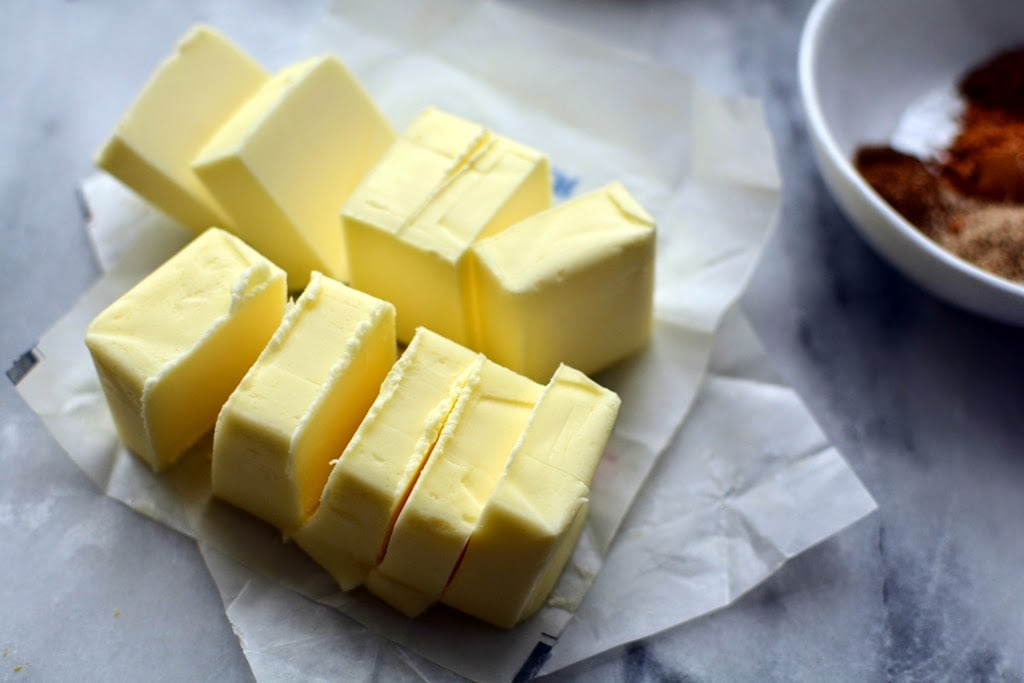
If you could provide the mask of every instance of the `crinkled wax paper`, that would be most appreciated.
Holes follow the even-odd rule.
[[[649,349],[597,377],[623,397],[623,410],[592,486],[591,515],[583,537],[549,602],[536,617],[510,631],[496,630],[443,607],[415,620],[405,619],[362,591],[342,594],[324,572],[270,527],[209,496],[209,442],[201,443],[167,474],[156,476],[119,445],[82,338],[90,318],[187,241],[189,236],[104,175],[83,183],[97,259],[108,272],[38,343],[39,362],[18,388],[72,457],[104,492],[145,514],[197,538],[257,678],[278,679],[287,675],[443,679],[453,672],[478,680],[500,680],[560,668],[611,647],[656,632],[728,604],[795,555],[870,512],[875,504],[792,391],[777,381],[735,303],[770,232],[780,193],[769,136],[755,101],[712,97],[678,72],[628,57],[499,6],[473,0],[413,2],[339,3],[317,28],[311,42],[338,54],[359,76],[400,130],[429,104],[466,116],[549,153],[556,170],[556,193],[561,199],[621,179],[659,221],[655,332]]]

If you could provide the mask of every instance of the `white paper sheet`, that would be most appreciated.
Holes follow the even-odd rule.
[[[410,622],[361,592],[341,594],[321,570],[267,526],[209,497],[207,443],[164,476],[155,476],[118,444],[81,337],[94,314],[183,243],[188,236],[103,175],[87,180],[82,188],[93,217],[89,227],[100,263],[112,270],[39,343],[40,362],[18,387],[76,462],[112,497],[199,540],[257,678],[278,679],[284,672],[345,671],[347,677],[401,675],[431,680],[444,675],[418,656],[476,680],[506,680],[544,664],[549,671],[728,604],[792,556],[868,513],[875,504],[790,390],[776,383],[741,317],[722,318],[736,301],[767,237],[778,203],[778,183],[770,141],[756,101],[713,98],[676,71],[635,60],[499,6],[467,0],[405,2],[397,15],[390,3],[344,3],[322,22],[312,42],[338,53],[361,78],[399,129],[430,104],[463,114],[548,152],[557,169],[556,188],[563,197],[620,178],[659,221],[655,334],[650,349],[597,378],[623,396],[623,411],[594,482],[589,526],[549,604],[537,617],[509,632],[497,631],[443,608]],[[363,630],[341,616],[327,616],[299,594],[334,607],[387,638],[374,659],[365,657]],[[704,382],[713,349],[717,370]],[[340,630],[323,637],[323,620]]]
[[[796,555],[873,510],[876,505],[837,452],[829,447],[795,394],[780,383],[743,315],[731,308],[717,334],[706,385],[672,445],[658,463],[619,532],[599,575],[540,672],[549,673],[618,645],[650,635],[728,605]],[[313,681],[337,680],[341,671],[348,680],[409,682],[458,680],[449,672],[345,617],[245,568],[210,546],[200,544],[257,681],[274,681],[300,677]],[[736,421],[738,410],[754,419]]]

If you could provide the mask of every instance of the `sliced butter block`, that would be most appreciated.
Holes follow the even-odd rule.
[[[366,583],[369,590],[409,616],[415,616],[439,599],[494,488],[543,391],[543,386],[487,360],[479,372],[467,385],[455,405],[433,450],[394,525],[383,560],[370,574]]]
[[[589,485],[611,432],[620,404],[619,396],[589,380],[583,373],[561,365],[543,392],[499,482],[483,510],[463,556],[443,596],[444,603],[505,629],[532,615],[543,604],[566,563],[583,528],[589,502]]]
[[[364,175],[395,139],[392,129],[358,81],[335,57],[307,59],[278,73],[221,128],[192,163],[197,174],[235,222],[237,234],[286,269],[293,291],[304,287],[314,269],[340,280],[349,279],[337,213]]]
[[[98,315],[88,329],[85,337],[122,442],[156,471],[165,469],[213,427],[221,407],[261,352],[282,319],[287,296],[285,273],[237,238],[217,228],[207,230]]]
[[[213,225],[231,228],[232,224],[191,169],[192,159],[220,127],[269,78],[263,69],[228,40],[208,27],[198,26],[191,29],[178,43],[175,53],[162,62],[96,157],[97,164],[172,218],[198,233]]]
[[[341,211],[352,286],[395,303],[398,313],[398,337],[407,342],[418,326],[425,326],[459,343],[473,345],[468,313],[473,310],[468,282],[467,250],[476,240],[498,232],[524,218],[551,206],[550,171],[547,159],[538,152],[493,133],[480,126],[435,109],[428,109],[420,116],[368,174]]]
[[[308,286],[288,312],[272,339],[226,403],[215,425],[212,484],[214,494],[273,524],[288,535],[300,526],[314,511],[330,472],[330,461],[342,452],[377,395],[396,358],[394,307],[315,272]]]
[[[472,270],[476,296],[477,349],[500,364],[542,382],[563,362],[592,374],[646,346],[652,329],[655,240],[655,222],[620,183],[614,183],[535,215],[473,246]]]
[[[369,570],[378,563],[394,521],[424,463],[429,456],[458,397],[474,372],[478,372],[482,357],[428,330],[420,329],[387,376],[373,405],[331,471],[316,511],[310,519],[295,535],[296,542],[335,578],[344,590],[349,590],[363,583]]]

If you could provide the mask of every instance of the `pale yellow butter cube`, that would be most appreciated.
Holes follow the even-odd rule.
[[[287,270],[291,288],[302,289],[315,269],[341,281],[348,280],[345,252],[337,214],[360,180],[394,140],[393,130],[358,81],[336,58],[328,56],[304,61],[279,72],[227,122],[193,161],[195,172],[235,222],[236,233]]]
[[[309,285],[291,308],[265,349],[223,407],[216,424],[212,472],[213,493],[274,525],[288,535],[301,525],[315,509],[330,471],[330,461],[341,454],[375,398],[396,357],[394,307],[315,272]]]
[[[417,327],[425,326],[461,344],[473,345],[470,315],[473,309],[466,254],[473,243],[551,205],[550,164],[542,154],[467,121],[435,109],[428,109],[417,119],[359,185],[341,212],[352,286],[395,303],[398,314],[398,338],[408,342]]]
[[[592,374],[646,346],[652,330],[655,240],[655,222],[620,183],[614,183],[533,216],[473,246],[473,280],[476,292],[477,349],[497,362],[540,382],[551,375],[561,362]]]
[[[421,328],[386,378],[376,400],[332,470],[315,513],[295,535],[296,542],[335,578],[344,590],[349,590],[363,583],[367,574],[379,561],[392,525],[423,465],[427,460],[456,401],[471,376],[483,362],[483,357],[427,330]]]
[[[122,442],[156,471],[166,468],[213,427],[222,406],[264,347],[283,317],[287,294],[285,273],[240,240],[219,229],[207,230],[97,316],[87,329],[86,340]]]
[[[444,603],[501,627],[510,627],[533,614],[544,602],[567,561],[584,526],[589,503],[589,485],[613,427],[621,403],[616,394],[595,384],[579,371],[562,365],[544,390],[502,476],[482,512],[457,569],[443,595]]]
[[[97,164],[172,218],[198,233],[211,226],[232,227],[231,223],[190,167],[192,159],[220,127],[269,77],[260,66],[220,34],[205,26],[198,26],[191,29],[178,43],[175,53],[162,62],[96,157]]]
[[[415,616],[439,599],[460,557],[481,513],[503,471],[514,446],[520,437],[543,390],[543,386],[487,360],[479,374],[468,383],[456,403],[433,450],[394,525],[383,560],[369,575],[366,585],[374,593],[409,616]]]

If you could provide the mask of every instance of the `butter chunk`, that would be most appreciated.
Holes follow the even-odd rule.
[[[428,330],[420,329],[387,376],[374,403],[330,473],[316,512],[294,537],[297,543],[335,578],[344,590],[349,590],[363,583],[369,570],[378,563],[394,521],[424,463],[429,456],[456,401],[469,379],[483,361],[482,357]]]
[[[460,395],[429,458],[396,521],[382,562],[368,577],[367,588],[408,616],[415,616],[439,599],[460,557],[481,513],[503,471],[514,446],[520,437],[543,390],[543,386],[486,360],[478,376],[472,378]]]
[[[198,176],[234,220],[237,234],[286,269],[294,291],[304,287],[314,269],[340,280],[348,280],[345,254],[337,213],[361,179],[394,140],[393,130],[358,81],[336,58],[328,56],[303,61],[279,72],[222,127],[192,163]]]
[[[96,157],[97,164],[172,218],[198,233],[213,225],[231,228],[232,224],[190,167],[192,159],[220,127],[269,78],[263,69],[222,35],[205,26],[198,26],[191,29],[178,43],[175,53],[162,62]]]
[[[214,426],[218,412],[267,343],[282,319],[287,296],[285,273],[239,239],[215,227],[203,233],[97,316],[87,329],[86,340],[121,440],[154,470],[164,470]]]
[[[589,486],[616,419],[620,403],[616,394],[595,384],[581,372],[561,365],[543,392],[496,488],[484,507],[464,555],[443,596],[444,603],[505,629],[532,615],[543,604],[571,554],[584,525],[589,504]]]
[[[473,247],[473,278],[476,290],[477,349],[504,366],[542,382],[563,362],[591,374],[641,349],[648,343],[652,329],[655,239],[655,222],[620,183],[613,183],[524,220]]]
[[[435,109],[427,109],[401,136],[360,184],[341,211],[352,286],[395,303],[398,312],[398,339],[408,342],[417,327],[425,326],[461,344],[473,345],[469,315],[472,310],[467,253],[473,243],[551,205],[551,187],[549,162],[542,154],[470,122]]]
[[[314,511],[330,471],[330,461],[340,455],[379,392],[380,386],[396,358],[394,307],[315,272],[308,287],[286,314],[279,329],[222,409],[215,429],[212,480],[214,494],[273,524],[288,535],[298,528]]]

